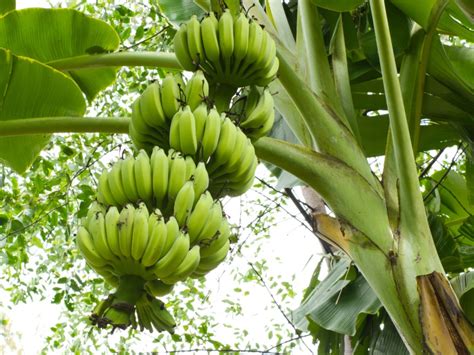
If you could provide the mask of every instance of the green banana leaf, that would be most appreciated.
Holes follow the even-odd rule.
[[[334,11],[341,12],[345,12],[354,10],[365,2],[365,0],[312,0],[313,3],[319,7]]]
[[[39,9],[35,8],[13,11],[0,18],[0,46],[10,50],[16,55],[29,57],[44,63],[76,56],[110,52],[117,50],[119,45],[119,36],[112,27],[103,21],[91,18],[78,11],[70,9]],[[89,100],[93,99],[99,92],[114,82],[116,77],[116,68],[89,68],[88,69],[74,70],[67,72],[76,82]]]
[[[86,104],[81,91],[75,82],[62,73],[30,58],[14,56],[9,50],[0,49],[0,91],[3,95],[0,99],[0,120],[6,120],[39,117],[66,116],[82,116],[86,108]],[[50,135],[32,135],[17,137],[0,137],[0,162],[9,166],[19,173],[23,173],[33,162],[50,139]]]
[[[460,301],[461,306],[465,314],[472,324],[474,321],[474,271],[471,270],[465,273],[459,275],[451,280],[451,284]]]
[[[433,10],[436,6],[439,0],[419,0],[415,1],[407,0],[391,0],[391,3],[397,7],[421,26],[425,29],[427,29],[431,22],[431,15]]]
[[[16,0],[1,0],[0,3],[0,15],[4,14],[10,11],[15,10],[16,6]]]
[[[346,260],[342,260],[332,269],[327,277],[317,285],[297,310],[293,314],[297,328],[307,326],[307,319],[309,319],[323,328],[329,330],[342,334],[351,335],[355,335],[357,330],[357,326],[361,323],[367,314],[376,314],[382,305],[362,275],[358,274],[353,280],[354,273],[348,277],[348,269],[349,265]]]
[[[188,0],[155,0],[153,1],[158,7],[160,12],[165,15],[169,22],[178,28],[180,24],[187,21],[193,14],[199,17],[203,16],[205,12],[200,6],[195,3],[198,1]]]
[[[469,18],[460,6],[460,1],[450,0],[440,19],[438,23],[438,30],[443,33],[455,36],[466,39],[470,42],[474,42],[474,19],[471,14]],[[471,1],[471,8],[472,10],[472,0],[468,0]]]

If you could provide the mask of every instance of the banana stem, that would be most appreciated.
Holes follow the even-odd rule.
[[[230,101],[236,92],[236,87],[231,86],[223,84],[216,84],[210,86],[210,97],[213,99],[217,109],[220,112],[225,112],[229,110]]]
[[[29,118],[0,121],[0,136],[16,136],[36,134],[61,133],[81,133],[90,132],[113,133],[128,133],[130,118],[126,117],[115,118],[111,117],[40,117],[38,118]]]
[[[120,52],[104,54],[78,56],[52,61],[46,63],[46,64],[59,70],[67,70],[87,68],[113,67],[128,66],[134,66],[157,67],[172,69],[183,70],[174,53],[156,52],[145,52]]]

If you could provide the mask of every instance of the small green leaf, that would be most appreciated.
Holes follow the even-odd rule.
[[[195,4],[194,0],[155,0],[160,9],[160,12],[165,15],[168,19],[175,27],[179,27],[179,25],[187,21],[194,15],[199,17],[203,16],[205,12],[202,8]]]
[[[473,303],[474,295],[474,271],[469,271],[459,275],[451,280],[451,284],[460,301],[461,306],[465,314],[472,324],[474,321],[474,301]]]

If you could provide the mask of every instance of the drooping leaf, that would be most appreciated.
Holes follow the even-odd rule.
[[[416,1],[404,0],[392,0],[391,2],[421,26],[427,30],[431,22],[432,11],[436,6],[438,2],[437,0],[420,0]]]
[[[474,41],[474,24],[472,16],[468,16],[464,10],[466,7],[461,8],[460,3],[466,0],[460,0],[456,1],[454,0],[450,0],[441,16],[437,26],[439,31],[443,33],[460,37],[472,42]],[[473,2],[469,0],[465,2]],[[473,6],[471,5],[471,11]]]
[[[7,48],[17,55],[29,57],[44,63],[77,56],[111,52],[117,50],[119,43],[119,37],[113,28],[103,21],[91,18],[78,11],[70,9],[46,9],[32,8],[21,10],[13,11],[0,18],[0,47]],[[67,72],[76,82],[91,101],[97,93],[114,82],[116,75],[116,68],[89,68],[88,69],[72,70]]]
[[[465,273],[459,275],[451,280],[451,284],[453,288],[459,299],[462,308],[465,314],[470,321],[474,324],[474,271],[471,270]]]
[[[41,117],[62,116],[80,116],[84,114],[86,106],[84,98],[79,88],[74,81],[62,73],[31,59],[13,55],[10,51],[0,49],[0,91],[2,95],[0,99],[0,120]],[[24,172],[31,164],[50,139],[50,135],[33,135],[17,137],[0,137],[0,161],[20,173]]]
[[[154,2],[159,6],[160,12],[166,16],[170,23],[171,23],[176,27],[190,19],[193,14],[200,17],[205,13],[203,9],[199,6],[192,0],[155,0]]]
[[[354,10],[365,2],[365,0],[312,0],[313,3],[320,7],[330,10],[340,12],[345,12]]]
[[[0,15],[4,14],[10,11],[15,10],[16,6],[16,0],[4,0],[0,1]]]
[[[383,308],[377,315],[368,315],[365,322],[360,327],[356,336],[352,338],[353,352],[354,355],[376,354],[378,355],[387,354],[408,355],[408,352],[393,323]]]

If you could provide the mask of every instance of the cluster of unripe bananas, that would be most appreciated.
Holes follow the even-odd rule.
[[[236,17],[227,9],[221,14],[218,20],[213,12],[199,21],[195,15],[186,23],[181,25],[174,39],[174,47],[177,58],[184,69],[194,71],[199,68],[203,70],[210,81],[225,84],[236,87],[243,87],[251,85],[266,86],[275,78],[279,67],[279,62],[276,56],[276,48],[274,40],[256,21],[248,18],[243,11]]]
[[[97,305],[90,319],[98,327],[126,328],[131,325],[136,328],[172,332],[176,322],[160,300],[156,299],[170,293],[176,283],[206,275],[224,260],[230,248],[230,227],[219,200],[223,196],[239,196],[252,186],[258,162],[252,142],[267,134],[274,123],[273,98],[268,89],[260,88],[254,85],[265,85],[275,76],[278,65],[273,40],[256,22],[250,21],[242,14],[235,18],[227,10],[217,19],[212,13],[200,23],[194,17],[176,33],[175,45],[185,40],[189,46],[193,37],[197,42],[196,27],[202,46],[191,52],[191,61],[195,64],[200,58],[199,66],[205,70],[214,69],[215,75],[198,70],[185,82],[181,75],[169,74],[160,82],[151,83],[133,105],[129,134],[139,152],[136,157],[130,156],[116,162],[99,177],[97,201],[93,202],[77,233],[77,244],[88,264],[112,286],[118,290]],[[226,102],[227,109],[218,110],[214,104],[208,80],[229,84],[231,79],[235,88],[233,100]],[[202,51],[210,46],[204,44],[210,22],[213,23],[219,54],[209,61]],[[232,38],[232,51],[222,40]],[[261,46],[256,57],[255,43]],[[192,67],[183,65],[185,69],[197,69],[196,65]]]

